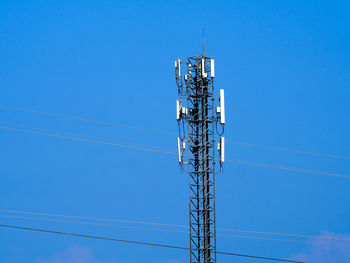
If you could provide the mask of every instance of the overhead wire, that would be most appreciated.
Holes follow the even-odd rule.
[[[177,155],[177,153],[167,149],[163,148],[144,145],[136,144],[131,144],[130,142],[118,143],[113,143],[108,141],[108,139],[101,139],[105,141],[100,141],[99,137],[94,137],[82,135],[79,135],[83,137],[76,137],[65,135],[55,134],[51,132],[58,130],[51,130],[50,129],[51,133],[34,131],[26,129],[22,129],[4,126],[0,126],[0,129],[8,130],[39,135],[55,137],[71,140],[87,142],[105,145],[127,148],[133,149],[150,151],[168,154],[173,155]],[[270,164],[265,163],[261,163],[244,160],[232,158],[227,158],[227,162],[229,162],[251,166],[263,167],[276,169],[294,171],[296,172],[307,173],[324,175],[347,178],[350,178],[350,175],[337,173],[327,172],[316,170],[307,169],[292,167],[287,167]],[[35,129],[44,130],[40,128],[33,128]],[[65,132],[61,132],[62,134]]]
[[[52,113],[41,111],[30,109],[20,107],[16,107],[0,104],[0,108],[11,110],[34,113],[53,117],[62,118],[87,122],[106,125],[110,126],[128,128],[133,129],[155,133],[159,133],[171,135],[177,135],[177,134],[169,131],[163,130],[153,129],[136,126],[121,124],[113,122],[102,121],[68,115]],[[287,148],[256,144],[248,143],[237,141],[227,141],[227,143],[239,144],[242,145],[252,147],[269,149],[279,151],[298,153],[308,155],[318,156],[322,157],[344,159],[349,160],[350,158],[349,156],[343,156],[331,154],[318,153]]]
[[[176,153],[155,149],[142,147],[140,146],[126,145],[118,143],[119,144],[106,142],[91,139],[87,139],[78,137],[67,136],[63,135],[48,133],[41,132],[28,130],[3,126],[0,126],[0,129],[15,131],[20,132],[47,136],[61,138],[71,140],[87,142],[100,144],[120,147],[133,149],[150,151],[163,153],[167,154],[176,155]]]
[[[51,222],[66,223],[78,224],[83,225],[87,225],[100,226],[117,228],[126,229],[134,229],[139,230],[156,231],[169,232],[182,233],[186,233],[187,235],[191,231],[177,230],[168,229],[154,228],[138,227],[128,226],[114,225],[110,224],[106,224],[87,222],[76,221],[56,219],[36,218],[22,216],[0,215],[0,217],[1,217],[30,220],[37,221]],[[306,243],[309,241],[300,240],[282,239],[262,237],[248,236],[229,235],[223,234],[217,234],[217,236],[227,237],[231,238],[250,239],[256,239],[274,241],[293,242],[302,243]],[[318,243],[323,244],[328,244],[323,242],[318,242]],[[350,247],[350,244],[338,244],[341,245],[349,245]]]
[[[171,232],[176,233],[185,233],[189,235],[190,231],[178,230],[169,229],[155,228],[138,227],[107,224],[96,223],[66,220],[57,219],[35,218],[22,216],[0,215],[1,217],[30,220],[37,221],[51,222],[66,223],[78,224],[83,225],[87,225],[100,226],[117,228],[124,229],[131,229],[151,231]],[[247,239],[263,240],[272,241],[289,242],[300,243],[309,243],[309,240],[300,240],[281,238],[262,237],[254,236],[229,235],[225,234],[217,234],[217,236],[230,238]],[[332,245],[337,246],[350,246],[350,244],[340,243],[335,243],[337,244],[332,243]],[[314,241],[311,243],[318,244],[329,244],[326,242]],[[316,238],[322,238],[321,236]],[[327,239],[332,239],[331,237]]]
[[[350,160],[350,157],[343,156],[330,154],[317,153],[313,152],[299,150],[287,148],[277,147],[265,145],[255,144],[248,143],[237,141],[226,141],[226,143],[230,143],[252,147],[267,149],[279,151],[283,151],[288,152],[298,153],[306,155],[311,155],[323,157],[333,158]]]
[[[98,137],[92,136],[88,136],[74,133],[62,131],[55,129],[47,129],[30,126],[16,123],[0,121],[0,123],[7,125],[20,127],[28,129],[37,130],[52,133],[56,133],[75,137],[79,137],[89,139],[114,143],[121,144],[125,144],[139,147],[146,148],[162,150],[164,150],[168,151],[170,149],[161,148],[163,147],[152,146],[123,141]]]
[[[254,162],[250,161],[232,158],[229,158],[225,161],[240,164],[252,166],[262,167],[278,169],[304,173],[318,174],[323,175],[333,176],[337,177],[350,178],[350,175],[337,173],[327,172],[316,170],[307,169],[292,167],[280,166],[271,164]]]
[[[155,225],[162,226],[175,227],[186,228],[189,227],[185,225],[173,224],[160,223],[152,222],[138,221],[132,220],[112,219],[96,217],[77,216],[69,215],[57,214],[49,213],[35,212],[27,211],[7,210],[0,210],[0,212],[10,213],[23,214],[36,215],[54,217],[59,217],[75,219],[93,220],[96,221],[112,222],[123,223],[137,224],[148,225]]]
[[[85,220],[106,222],[119,223],[138,224],[145,225],[174,227],[179,228],[190,228],[187,225],[150,222],[130,220],[113,219],[105,218],[94,217],[78,216],[58,214],[47,213],[26,211],[10,210],[0,210],[1,213],[23,214],[32,215],[46,216],[51,217],[57,217],[73,219],[81,219]],[[343,238],[323,236],[318,236],[307,234],[291,234],[285,233],[269,232],[246,230],[227,228],[216,228],[217,231],[226,232],[236,232],[254,234],[270,235],[291,237],[306,238],[314,238],[335,240],[346,241],[350,241],[350,238]],[[173,232],[188,233],[188,231],[177,230],[167,229],[161,229],[161,231],[168,231]],[[5,217],[10,217],[36,220],[36,218],[23,217],[19,217],[6,215],[0,215],[0,216]],[[106,224],[96,224],[101,226],[110,226],[121,227],[116,225]],[[152,228],[140,228],[138,229],[153,230],[159,230]],[[241,237],[243,236],[223,235],[221,236],[234,237]],[[90,222],[82,222],[82,224],[95,224]],[[270,239],[278,241],[282,240],[287,240],[285,239]],[[70,223],[73,222],[78,222],[76,221],[61,221]],[[301,241],[299,240],[291,240],[292,242],[295,241]],[[253,238],[260,238],[258,237],[250,237]],[[40,218],[39,220],[44,220]],[[61,222],[60,220],[56,222]]]
[[[16,229],[32,231],[48,233],[71,236],[88,238],[104,240],[118,242],[133,244],[153,246],[165,248],[169,248],[189,251],[190,249],[186,247],[177,246],[165,244],[152,243],[139,241],[134,241],[130,240],[107,237],[89,235],[58,231],[50,230],[39,228],[25,227],[12,225],[0,224],[0,227],[14,229]],[[228,255],[233,256],[251,258],[274,261],[286,262],[299,263],[304,263],[304,262],[293,260],[284,259],[271,257],[265,257],[245,254],[226,252],[216,251],[216,254]]]
[[[54,134],[49,134],[45,133],[7,127],[0,126],[1,129],[5,129],[41,135],[51,136],[56,137],[73,140],[96,143],[114,146],[123,147],[142,150],[147,150],[176,155],[176,153],[174,152],[158,150],[159,149],[163,149],[165,148],[156,147],[145,145],[136,144],[128,142],[122,142],[126,144],[120,144],[120,141],[95,137],[88,136],[64,132],[57,130],[53,130],[38,128],[30,126],[10,123],[6,122],[6,123],[11,125],[15,125],[27,128],[41,130],[45,131],[70,135],[70,136],[65,136]],[[331,173],[313,170],[302,169],[293,167],[285,167],[262,163],[253,162],[239,159],[232,158],[227,160],[229,162],[233,162],[241,164],[257,166],[287,170],[302,172],[307,173],[314,173],[334,176],[345,177],[350,177],[350,176],[341,174]],[[271,234],[276,234],[274,233],[250,231],[248,231],[252,233]],[[250,237],[251,238],[268,239],[272,239],[268,238]],[[227,230],[229,231],[244,232],[239,230]],[[110,143],[109,141],[114,141],[119,143]],[[296,235],[290,234],[290,236],[299,236],[301,235]],[[82,138],[76,138],[72,136],[78,136]],[[233,237],[239,237],[238,235]],[[294,240],[298,243],[299,241]],[[274,240],[279,240],[278,238]],[[285,241],[284,239],[280,241]],[[219,228],[216,230],[220,230]]]
[[[25,219],[28,220],[52,222],[64,223],[68,223],[86,225],[102,226],[109,227],[113,227],[118,228],[143,230],[158,231],[170,232],[185,233],[189,233],[189,231],[179,230],[168,229],[156,228],[139,227],[129,226],[116,225],[112,224],[100,223],[86,222],[67,220],[57,219],[37,218],[22,216],[4,215],[0,215],[0,217],[5,218]]]
[[[128,128],[133,129],[150,132],[156,133],[169,134],[171,135],[176,134],[168,131],[163,130],[151,129],[142,127],[134,126],[123,124],[112,122],[102,121],[91,119],[79,117],[68,115],[52,113],[40,111],[29,109],[18,107],[9,106],[0,104],[0,108],[6,108],[4,109],[14,110],[33,113],[60,118],[63,118],[73,120],[78,120],[80,121],[93,123],[106,125],[110,126]]]
[[[57,137],[74,140],[103,144],[114,146],[123,147],[142,150],[148,150],[170,154],[175,154],[177,153],[166,151],[154,150],[155,148],[159,149],[163,149],[163,148],[145,145],[136,144],[127,142],[123,142],[130,145],[123,145],[118,141],[110,139],[105,139],[101,138],[82,135],[64,132],[56,130],[42,129],[24,125],[20,125],[23,127],[33,129],[44,130],[42,131],[52,132],[70,135],[70,136],[61,136],[56,134],[47,134],[20,129],[16,129],[8,127],[0,127],[0,128],[5,129],[17,131],[26,132],[34,134],[50,136]],[[278,169],[287,170],[310,173],[316,173],[320,174],[336,176],[345,177],[350,177],[350,176],[346,175],[325,172],[313,170],[309,170],[291,167],[284,167],[268,164],[263,163],[259,163],[243,160],[231,158],[228,161],[249,165],[259,166]],[[118,142],[117,144],[113,143],[107,143],[110,141]],[[71,136],[77,136],[82,138],[75,138]],[[101,142],[97,140],[102,140],[107,142]],[[16,125],[15,123],[10,125]],[[240,231],[238,230],[232,230],[235,231]],[[266,232],[260,232],[263,233],[268,233]],[[254,237],[248,237],[251,238],[256,238]],[[262,238],[265,239],[270,239],[268,238]],[[81,139],[86,138],[88,139]]]
[[[54,132],[69,135],[69,136],[63,136],[55,134],[46,134],[38,132],[12,128],[0,126],[1,129],[5,129],[30,133],[34,134],[50,136],[73,140],[89,142],[134,149],[143,150],[147,150],[169,154],[175,154],[177,153],[162,150],[163,148],[156,147],[125,142],[121,142],[114,140],[88,136],[70,133],[66,133],[56,130],[41,129],[23,125],[24,128],[37,129],[49,132]],[[9,106],[0,105],[0,107],[11,109],[24,111],[57,117],[96,123],[118,127],[131,128],[151,132],[170,134],[176,134],[170,132],[127,125],[88,119],[59,114],[50,113]],[[292,167],[286,167],[263,163],[260,163],[232,158],[227,161],[247,165],[257,166],[271,168],[294,171],[306,173],[314,173],[333,176],[344,177],[349,178],[350,176],[348,175],[311,170]],[[231,143],[244,145],[254,147],[270,149],[274,150],[292,152],[332,158],[350,159],[350,157],[338,156],[339,155],[324,154],[277,147],[263,145],[244,143],[245,142],[232,141]],[[275,233],[267,232],[245,231],[246,232],[269,234],[277,234]],[[242,232],[239,230],[225,230],[230,231],[235,231]],[[303,236],[299,235],[287,234],[292,236]],[[81,138],[75,138],[70,136],[80,137]],[[285,261],[288,262],[297,262],[295,261]],[[309,235],[302,235],[305,236]]]
[[[117,228],[126,229],[134,229],[139,230],[156,231],[169,232],[182,233],[186,233],[186,234],[190,233],[190,231],[178,230],[167,229],[155,228],[135,227],[131,226],[124,226],[118,225],[106,224],[87,222],[76,221],[56,219],[38,218],[27,217],[23,216],[1,215],[0,216],[0,217],[30,220],[37,221],[53,222],[64,223],[70,223],[74,224],[87,225],[100,226]],[[264,237],[248,236],[231,235],[221,234],[217,234],[217,236],[227,237],[231,238],[250,239],[256,239],[274,241],[292,242],[301,243],[306,243],[309,241],[301,240],[281,239]],[[350,244],[338,244],[341,245],[350,246]],[[323,244],[328,244],[323,242],[318,242],[318,243]]]

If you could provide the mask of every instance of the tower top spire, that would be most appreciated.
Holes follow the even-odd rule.
[[[203,57],[205,57],[205,30],[203,27]]]

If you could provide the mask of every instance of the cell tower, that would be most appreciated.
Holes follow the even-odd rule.
[[[216,226],[215,203],[215,175],[218,169],[222,171],[225,155],[224,137],[222,137],[224,131],[225,119],[224,90],[220,88],[219,99],[215,99],[214,94],[214,59],[205,55],[204,48],[204,37],[203,39],[203,54],[199,56],[189,57],[185,60],[179,59],[175,62],[175,76],[178,89],[179,100],[176,103],[176,112],[179,129],[179,137],[177,137],[178,157],[178,161],[182,169],[188,168],[189,180],[189,213],[190,235],[190,263],[216,263]]]

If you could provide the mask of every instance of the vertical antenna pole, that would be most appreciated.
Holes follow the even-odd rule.
[[[203,27],[203,57],[205,57],[205,30]]]

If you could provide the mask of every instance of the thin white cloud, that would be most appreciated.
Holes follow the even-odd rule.
[[[338,239],[350,239],[350,234],[336,234],[325,231],[318,236],[309,240],[310,242],[302,252],[292,257],[294,260],[298,260],[303,261],[309,263],[350,263],[350,241],[342,241]]]
[[[36,260],[35,263],[121,263],[120,261],[109,259],[98,259],[94,254],[92,249],[88,247],[83,247],[75,245],[70,245],[63,251],[59,253],[54,254],[52,257],[47,258],[41,257]],[[170,259],[163,263],[181,263],[181,262],[175,259]]]
[[[105,260],[99,259],[95,257],[92,249],[87,247],[82,247],[75,245],[70,245],[62,252],[58,253],[47,259],[42,257],[41,257],[34,262],[37,263],[121,263],[115,260]]]

